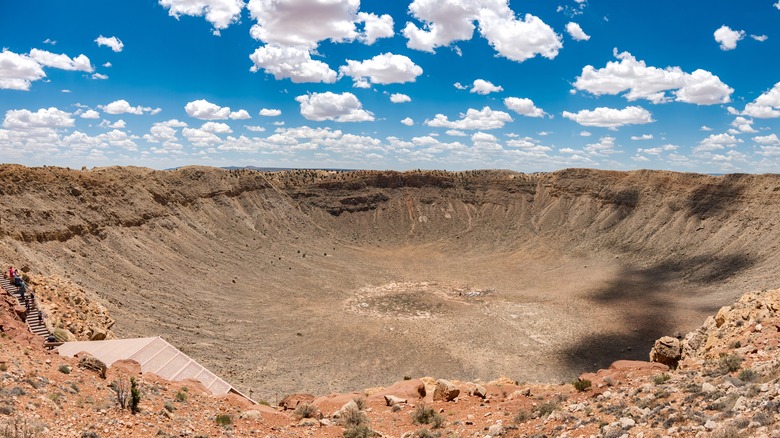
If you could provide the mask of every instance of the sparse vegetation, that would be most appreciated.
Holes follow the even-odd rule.
[[[589,380],[585,379],[578,379],[573,382],[572,383],[574,387],[577,391],[582,392],[587,390],[591,388],[592,384],[593,383]]]
[[[441,433],[432,431],[426,428],[421,428],[414,432],[413,438],[437,438],[441,437]]]
[[[738,378],[744,382],[753,382],[757,380],[759,376],[758,375],[755,371],[749,368],[748,368],[741,370],[738,376]]]
[[[315,416],[317,412],[317,408],[313,405],[309,403],[300,403],[295,409],[293,413],[294,417],[298,419],[311,418]]]
[[[742,361],[742,359],[740,356],[733,354],[728,354],[722,353],[719,358],[719,371],[723,374],[734,372],[740,369]]]
[[[664,373],[654,376],[653,380],[656,385],[660,385],[665,383],[669,381],[671,378],[670,374],[665,373]]]
[[[64,374],[70,374],[71,370],[71,367],[63,364],[58,367],[58,371]]]
[[[426,424],[431,425],[434,429],[439,428],[444,424],[444,418],[431,407],[427,407],[424,403],[417,406],[412,414],[412,420],[414,424]]]
[[[343,435],[344,438],[367,438],[375,436],[377,434],[366,424],[361,424],[348,427],[344,430]]]
[[[226,427],[232,425],[232,418],[230,415],[226,414],[220,414],[215,417],[215,421],[219,426]]]
[[[177,402],[186,402],[188,397],[187,388],[185,387],[179,391],[175,394],[175,398]]]
[[[539,417],[543,418],[548,416],[559,407],[559,403],[553,400],[549,400],[540,404],[535,408],[534,413]]]

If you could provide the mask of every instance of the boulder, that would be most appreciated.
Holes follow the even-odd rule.
[[[80,359],[78,364],[79,368],[82,368],[91,371],[96,372],[101,378],[105,379],[106,375],[107,367],[105,363],[91,355],[87,353],[83,352],[77,355]]]
[[[672,368],[676,368],[678,363],[681,358],[681,343],[677,338],[666,336],[656,340],[656,341],[650,353],[650,361],[664,364]]]
[[[471,395],[481,398],[486,398],[487,394],[487,390],[482,386],[478,384],[475,384],[475,386],[471,393],[473,394]]]
[[[106,331],[100,328],[94,328],[89,330],[89,340],[93,341],[104,340],[106,339],[107,335]]]
[[[385,396],[390,395],[403,399],[412,400],[423,398],[426,396],[426,390],[425,385],[421,379],[412,379],[400,381],[386,388],[378,390],[371,395],[368,399],[371,400],[382,400]]]
[[[22,321],[26,321],[26,317],[27,313],[26,308],[24,305],[16,305],[15,307],[14,305],[14,310],[17,315]]]
[[[384,398],[387,405],[388,406],[392,406],[396,404],[403,403],[407,403],[407,400],[402,398],[391,395],[385,395]]]
[[[359,410],[357,403],[353,400],[351,400],[345,404],[338,410],[332,414],[333,419],[334,418],[339,418],[343,416],[348,410]]]
[[[262,417],[260,411],[256,410],[249,410],[241,413],[239,416],[240,419],[256,420],[257,421],[262,420]]]
[[[460,391],[454,384],[447,380],[440,379],[437,380],[433,396],[433,401],[451,401],[455,399],[459,395]]]
[[[310,394],[291,394],[286,396],[279,402],[279,406],[285,410],[294,410],[299,404],[310,403],[314,402],[315,396]]]

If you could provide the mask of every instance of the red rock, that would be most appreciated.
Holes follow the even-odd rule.
[[[610,370],[616,370],[620,371],[625,370],[651,370],[668,371],[670,367],[662,363],[631,360],[619,360],[612,363],[609,367]]]

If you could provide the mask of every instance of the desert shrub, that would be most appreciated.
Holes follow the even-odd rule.
[[[300,403],[296,408],[293,413],[294,416],[299,419],[309,418],[313,418],[316,414],[317,408],[309,403]]]
[[[173,403],[171,402],[165,402],[163,406],[165,410],[166,410],[171,413],[173,413],[176,409]]]
[[[415,431],[415,432],[413,436],[415,438],[438,438],[442,435],[438,432],[434,432],[426,428],[422,428]]]
[[[397,404],[395,404],[391,407],[391,411],[395,413],[401,411],[402,409],[401,405]]]
[[[354,407],[351,407],[345,410],[341,418],[342,424],[347,428],[365,425],[367,426],[369,423],[369,419],[366,413]]]
[[[432,427],[437,428],[442,426],[444,421],[443,417],[434,410],[434,409],[423,404],[417,406],[415,410],[412,414],[412,420],[414,424],[430,424]]]
[[[764,412],[760,412],[756,414],[753,417],[752,421],[756,422],[762,426],[766,426],[772,424],[772,418]]]
[[[736,371],[740,369],[742,361],[742,359],[740,356],[733,354],[721,354],[719,361],[719,370],[724,374]]]
[[[739,348],[741,347],[741,343],[738,339],[738,341],[736,341],[732,344],[732,348]]]
[[[345,429],[343,433],[343,438],[367,438],[375,436],[376,433],[366,424],[362,424],[351,426]]]
[[[513,420],[516,423],[523,423],[529,420],[530,416],[527,411],[523,410],[520,410],[515,416]]]
[[[186,391],[185,392],[183,387],[183,390],[179,391],[175,394],[175,397],[176,401],[181,402],[186,402],[188,395]]]
[[[360,411],[361,410],[365,410],[366,408],[366,399],[363,397],[357,397],[353,399],[353,400]]]
[[[664,373],[659,375],[654,376],[653,380],[656,385],[659,385],[665,383],[671,379],[671,377],[668,373]]]
[[[120,379],[112,381],[108,386],[112,393],[112,398],[121,409],[126,409],[129,405],[130,397],[130,393],[128,385],[126,380],[120,378]]]
[[[536,407],[535,412],[539,417],[547,417],[560,406],[555,401],[551,400],[540,404]]]
[[[57,328],[55,328],[52,334],[57,342],[66,342],[68,341],[70,337],[68,333],[68,332],[63,329]]]
[[[131,385],[130,396],[130,407],[132,414],[137,414],[139,411],[139,405],[141,398],[140,388],[137,380],[135,377],[131,377],[130,380]]]
[[[92,431],[86,432],[86,431],[82,433],[80,437],[83,438],[100,438],[100,437],[96,432]]]
[[[758,378],[758,374],[753,370],[749,368],[748,368],[741,370],[738,376],[741,381],[745,382],[753,382]]]
[[[230,415],[226,414],[220,414],[215,417],[215,421],[219,426],[226,427],[231,425],[232,423],[232,418]]]
[[[584,379],[578,379],[572,382],[572,383],[575,389],[580,392],[586,391],[588,389],[592,386],[592,382],[590,380]]]

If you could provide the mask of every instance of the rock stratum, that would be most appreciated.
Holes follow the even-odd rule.
[[[551,173],[523,174],[505,171],[444,172],[314,171],[264,172],[193,167],[163,172],[131,167],[76,170],[5,165],[0,166],[0,260],[75,284],[109,312],[116,324],[106,324],[117,337],[160,335],[244,391],[275,403],[285,394],[343,392],[392,383],[406,376],[433,375],[463,381],[492,380],[504,375],[520,381],[557,383],[623,359],[645,359],[656,338],[688,332],[744,291],[770,288],[777,284],[780,199],[779,175],[704,175],[654,171],[616,172],[574,169]]]

